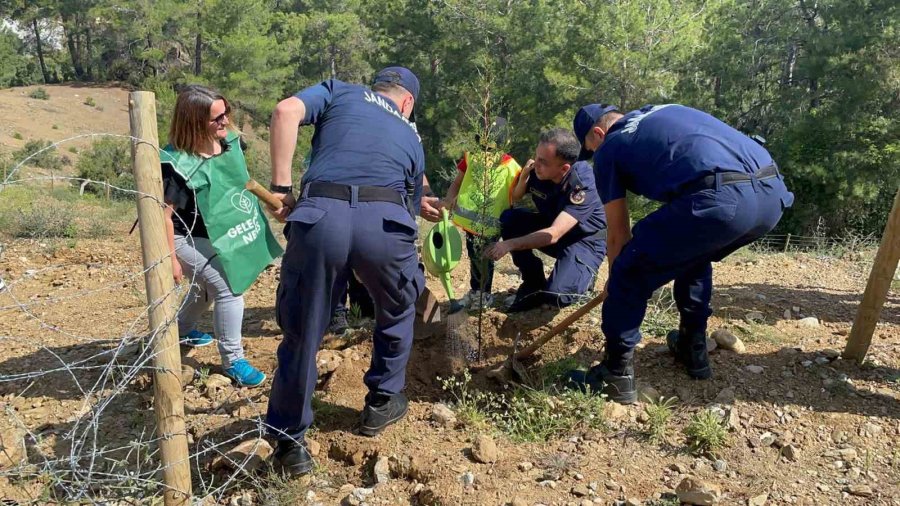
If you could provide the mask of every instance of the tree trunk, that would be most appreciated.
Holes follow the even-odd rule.
[[[44,58],[42,45],[40,35],[37,19],[36,18],[32,20],[32,26],[36,41],[36,48],[39,61],[41,69],[43,80],[45,84],[49,84],[50,80],[49,74],[47,70]]]
[[[64,15],[62,17],[64,33],[65,35],[68,51],[70,55],[76,79],[82,81],[85,73],[80,60],[80,56],[71,24],[68,16]]]
[[[88,80],[93,80],[94,77],[93,72],[93,54],[92,45],[91,30],[91,26],[87,26],[85,29],[86,51],[86,73]]]
[[[194,73],[194,75],[199,76],[202,70],[202,35],[200,31],[201,23],[201,13],[198,9],[197,16],[197,33],[195,43]]]

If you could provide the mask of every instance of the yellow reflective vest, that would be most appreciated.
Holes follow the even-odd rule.
[[[458,195],[452,221],[466,231],[475,235],[490,237],[500,236],[499,216],[511,206],[511,194],[521,169],[520,165],[508,154],[503,155],[498,165],[491,169],[483,170],[473,167],[466,152],[459,168],[465,164],[465,172]],[[485,194],[486,200],[480,202],[481,194]]]

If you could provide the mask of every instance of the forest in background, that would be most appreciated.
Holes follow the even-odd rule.
[[[0,0],[0,87],[63,82],[112,83],[157,92],[163,139],[178,84],[200,82],[217,87],[238,106],[238,120],[263,127],[277,101],[328,77],[367,84],[380,66],[397,63],[414,69],[423,84],[416,115],[432,181],[441,188],[476,131],[495,114],[507,117],[512,130],[510,152],[522,162],[531,156],[539,131],[550,126],[568,126],[577,107],[592,102],[614,103],[625,111],[650,103],[680,103],[706,110],[746,133],[763,136],[798,200],[779,227],[782,232],[836,235],[881,233],[900,179],[900,4],[894,0],[589,0],[566,2],[543,0]]]

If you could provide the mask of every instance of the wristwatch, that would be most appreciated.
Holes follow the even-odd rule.
[[[283,186],[270,183],[269,188],[271,192],[282,194],[288,194],[292,193],[292,185]]]

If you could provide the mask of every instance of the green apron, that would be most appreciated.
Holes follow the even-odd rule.
[[[161,162],[171,164],[184,179],[188,187],[195,191],[197,209],[205,223],[211,243],[223,266],[226,280],[233,293],[240,294],[247,290],[267,266],[284,251],[273,235],[258,199],[244,187],[249,177],[238,134],[230,132],[226,140],[229,148],[217,156],[206,158],[175,150],[170,144],[161,152]]]

